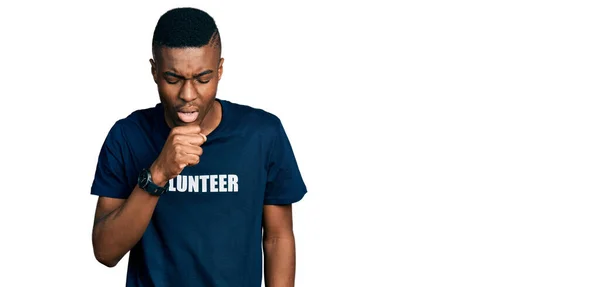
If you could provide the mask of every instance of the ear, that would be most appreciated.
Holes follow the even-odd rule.
[[[224,58],[221,58],[220,61],[218,69],[218,80],[220,80],[223,72],[223,66]]]
[[[158,84],[157,66],[154,60],[152,59],[150,59],[151,68],[151,72],[155,83]]]

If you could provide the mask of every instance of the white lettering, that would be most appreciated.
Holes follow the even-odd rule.
[[[169,182],[169,187],[168,191],[173,192],[177,191],[176,190],[174,184],[174,179],[170,179]]]
[[[217,178],[218,176],[216,175],[210,175],[210,192],[218,192],[218,190],[217,183],[218,185]]]
[[[189,176],[189,191],[192,192],[198,192],[199,188],[198,176]]]
[[[207,192],[207,181],[209,178],[209,176],[207,175],[202,175],[198,177],[202,180],[202,192]]]
[[[223,174],[219,175],[219,192],[227,192],[227,187],[226,189],[227,180],[226,182],[227,175]]]
[[[217,175],[179,175],[175,178],[169,180],[169,186],[168,191],[173,192],[184,192],[197,193],[201,191],[204,193],[209,192],[213,193],[222,192],[239,192],[238,176],[234,174],[219,174]]]
[[[228,181],[228,192],[238,192],[238,179],[237,175],[231,174],[230,175],[229,173],[227,183]]]
[[[187,178],[185,178],[183,177],[185,176],[179,175],[177,177],[177,190],[180,192],[186,192],[187,190]]]

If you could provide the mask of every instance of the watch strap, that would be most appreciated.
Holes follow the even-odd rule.
[[[159,196],[165,193],[169,186],[169,180],[163,187],[156,185],[152,180],[151,173],[148,168],[144,168],[140,173],[139,177],[138,178],[138,184],[143,190],[152,195]]]

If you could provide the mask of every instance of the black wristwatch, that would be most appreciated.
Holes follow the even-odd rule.
[[[152,195],[159,196],[166,192],[166,191],[169,187],[169,182],[168,180],[164,187],[161,187],[155,184],[152,180],[151,174],[149,170],[150,169],[144,168],[140,173],[138,177],[138,185],[145,191]]]

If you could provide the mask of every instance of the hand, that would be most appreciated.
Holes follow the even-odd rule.
[[[202,134],[199,126],[195,125],[191,126],[179,126],[172,129],[159,156],[154,162],[150,168],[151,175],[154,183],[160,186],[164,186],[169,180],[180,174],[183,169],[187,166],[195,165],[199,163],[203,150],[201,146],[206,140],[206,136]]]

